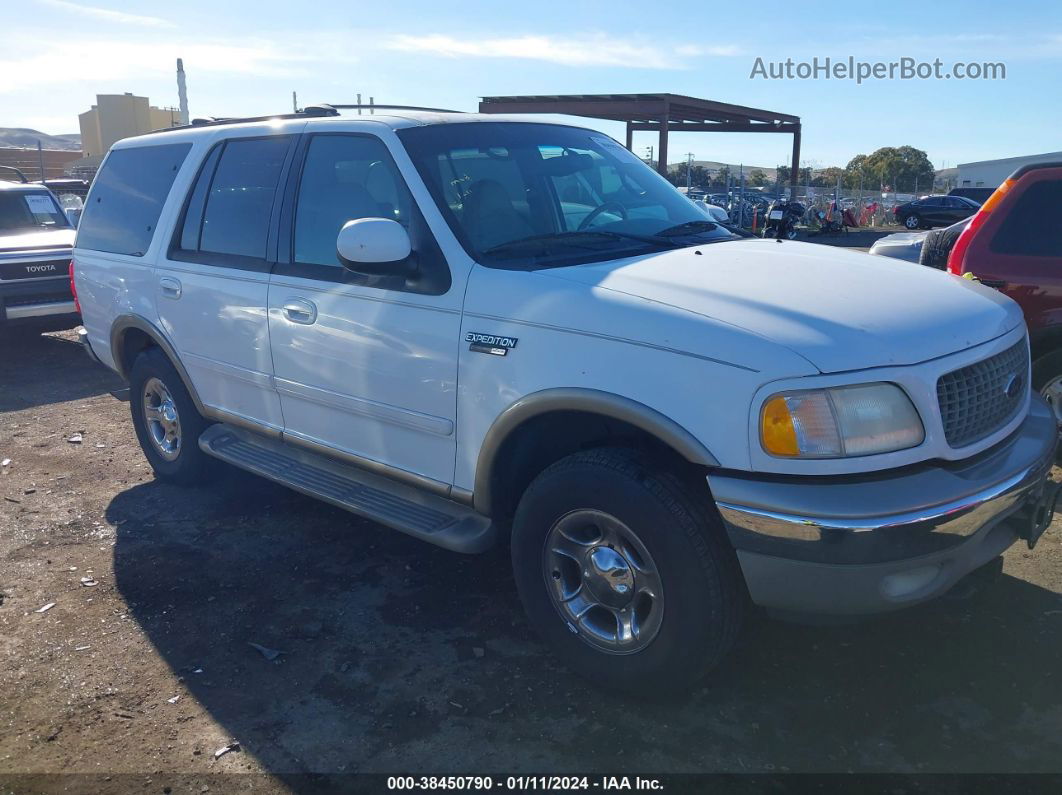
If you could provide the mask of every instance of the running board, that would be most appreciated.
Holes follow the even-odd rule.
[[[199,446],[207,454],[285,486],[438,546],[461,553],[478,553],[490,548],[495,541],[496,531],[490,519],[460,504],[304,449],[225,424],[214,424],[200,436]]]

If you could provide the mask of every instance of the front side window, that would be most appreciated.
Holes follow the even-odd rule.
[[[557,267],[737,238],[736,233],[710,219],[657,173],[613,139],[590,130],[555,125],[502,122],[430,125],[401,130],[397,133],[445,218],[469,255],[488,266],[516,268]]]
[[[0,191],[0,235],[21,233],[54,229],[70,229],[70,224],[50,193],[43,191]]]
[[[367,136],[325,134],[312,137],[306,152],[295,210],[293,259],[295,263],[341,266],[336,244],[339,231],[350,220],[373,217],[393,219],[410,230],[412,199],[385,146],[379,139]]]
[[[81,248],[112,253],[143,256],[150,245],[160,214],[173,182],[191,147],[189,143],[171,144],[118,149],[110,152],[95,180],[81,219],[75,246]]]
[[[1056,222],[1062,212],[1062,179],[1044,179],[1029,186],[1010,209],[991,242],[991,250],[996,253],[1008,255],[1062,258],[1062,227]]]

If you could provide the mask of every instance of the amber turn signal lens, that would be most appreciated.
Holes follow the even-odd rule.
[[[797,436],[792,417],[785,399],[781,394],[772,398],[764,405],[761,422],[761,437],[764,448],[768,453],[778,456],[797,456],[800,452]]]

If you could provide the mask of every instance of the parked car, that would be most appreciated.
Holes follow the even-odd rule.
[[[975,213],[979,206],[976,202],[962,197],[952,196],[933,195],[922,197],[913,201],[898,205],[894,209],[895,219],[909,229],[926,229],[938,226],[946,226],[969,217]]]
[[[728,652],[749,601],[781,612],[854,615],[902,608],[937,596],[1021,538],[1034,545],[1054,507],[1046,484],[1058,437],[1047,403],[1028,390],[1028,335],[1018,305],[985,287],[921,267],[896,276],[894,264],[839,248],[745,237],[711,221],[621,144],[594,130],[468,114],[340,116],[327,107],[311,114],[209,123],[127,139],[112,146],[92,187],[78,233],[73,268],[88,353],[129,380],[131,422],[158,478],[184,484],[204,481],[218,459],[455,552],[480,552],[506,537],[519,594],[531,624],[566,663],[598,684],[638,692],[685,688]]]
[[[694,205],[709,218],[714,221],[721,223],[729,223],[730,219],[726,209],[703,200],[691,200]]]
[[[958,187],[950,190],[948,196],[956,196],[972,200],[980,206],[991,196],[995,189],[983,187]]]
[[[875,241],[868,250],[870,254],[903,260],[914,263],[918,263],[924,240],[928,232],[922,231],[900,232],[887,235]]]
[[[21,327],[49,330],[76,327],[80,321],[71,291],[69,276],[74,230],[53,194],[42,184],[0,181],[0,331]]]
[[[1048,399],[1058,419],[1062,424],[1062,225],[1057,221],[1062,215],[1062,162],[1029,165],[1018,170],[999,187],[955,238],[947,258],[947,269],[954,274],[976,276],[982,284],[995,288],[1021,305],[1030,333],[1033,387]]]

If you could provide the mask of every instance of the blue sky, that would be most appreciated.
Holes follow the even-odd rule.
[[[211,0],[141,3],[118,0],[0,0],[6,33],[0,55],[0,126],[34,127],[49,133],[77,132],[77,113],[90,107],[96,93],[130,92],[148,96],[155,105],[176,105],[174,58],[185,58],[192,115],[250,115],[289,110],[293,89],[303,104],[321,101],[352,102],[357,91],[383,102],[474,110],[479,96],[491,94],[673,92],[801,115],[804,125],[803,160],[812,166],[844,165],[853,155],[887,145],[909,144],[925,150],[937,167],[976,160],[1062,150],[1062,4],[1055,0],[1004,4],[979,0],[916,3],[905,4],[641,3],[542,0],[536,3],[419,0],[286,2]],[[749,79],[755,59],[809,61],[814,57],[871,61],[900,59],[1006,63],[1006,80],[889,80],[869,82]],[[701,158],[769,166],[788,161],[790,136],[684,135],[671,137],[671,162],[690,152]],[[586,121],[622,139],[621,126]],[[655,142],[653,134],[639,134],[635,150]]]

